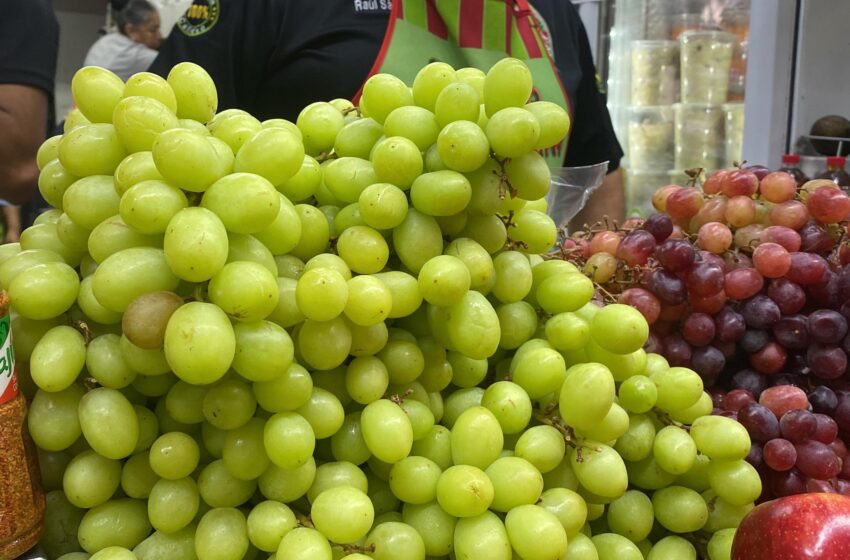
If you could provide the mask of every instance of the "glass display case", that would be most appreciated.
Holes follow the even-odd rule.
[[[687,177],[686,170],[700,168],[708,172],[733,165],[742,158],[745,84],[749,27],[749,0],[610,0],[605,3],[606,21],[602,22],[603,47],[599,54],[601,71],[607,86],[609,108],[618,137],[626,155],[623,163],[627,192],[628,212],[640,214],[651,212],[650,193],[674,178]]]

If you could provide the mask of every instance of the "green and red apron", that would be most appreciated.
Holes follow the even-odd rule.
[[[499,60],[507,56],[522,60],[530,69],[533,79],[532,101],[543,100],[555,103],[571,113],[569,99],[543,41],[538,24],[527,0],[394,0],[387,29],[380,52],[369,74],[391,73],[410,85],[420,69],[431,62],[438,61],[447,63],[455,68],[474,67],[486,71]],[[541,151],[550,167],[562,167],[567,143],[566,137],[561,144]]]

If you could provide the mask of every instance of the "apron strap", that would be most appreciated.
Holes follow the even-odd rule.
[[[513,8],[514,15],[516,19],[518,32],[528,54],[529,58],[533,59],[542,57],[541,47],[539,43],[532,27],[532,23],[534,16],[528,3],[527,0],[514,0],[509,3],[508,9]]]

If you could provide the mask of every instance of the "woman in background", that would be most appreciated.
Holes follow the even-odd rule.
[[[93,44],[85,59],[84,66],[98,66],[111,70],[124,80],[138,72],[146,71],[156,57],[162,38],[160,32],[160,19],[157,9],[146,0],[131,0],[127,2],[113,1],[112,3],[119,32],[105,35]]]

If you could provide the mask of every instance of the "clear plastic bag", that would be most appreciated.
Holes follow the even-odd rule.
[[[583,209],[592,193],[600,186],[607,172],[609,161],[588,166],[552,168],[550,188],[547,198],[548,214],[559,228],[565,226],[579,211]]]

